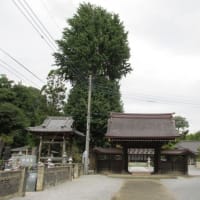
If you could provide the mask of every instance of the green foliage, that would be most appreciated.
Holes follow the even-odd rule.
[[[88,3],[83,3],[85,4],[81,4],[74,17],[68,20],[69,28],[65,28],[64,30],[62,39],[57,41],[59,48],[59,52],[55,53],[54,56],[56,61],[56,65],[59,66],[59,72],[66,80],[70,80],[72,82],[76,82],[80,80],[80,75],[87,77],[91,74],[94,75],[100,75],[109,77],[109,79],[114,80],[119,79],[126,74],[132,70],[128,61],[130,56],[127,38],[127,32],[124,31],[124,27],[117,14],[107,12],[104,8],[94,6]]]
[[[181,139],[185,139],[187,134],[188,134],[189,130],[185,129],[189,127],[189,124],[187,120],[185,120],[187,119],[181,116],[175,116],[174,118],[175,122],[175,125],[177,130],[181,137]]]
[[[176,116],[174,117],[175,123],[175,125],[178,131],[181,132],[179,131],[184,131],[186,127],[187,129],[189,126],[189,124],[187,120],[185,120],[187,119],[181,116]]]
[[[18,137],[16,136],[23,135],[19,138],[24,138],[23,133],[24,128],[28,125],[28,122],[22,110],[16,106],[10,103],[2,103],[0,106],[0,138],[3,142],[3,144],[12,144],[12,142]],[[21,139],[20,142],[22,142]]]
[[[42,122],[46,116],[48,112],[47,102],[46,101],[46,97],[43,95],[41,95],[40,90],[37,89],[32,87],[27,87],[19,84],[13,86],[13,90],[15,93],[15,98],[13,102],[16,105],[21,109],[22,109],[26,116],[29,122],[29,126],[33,126]]]
[[[32,146],[34,142],[34,138],[28,134],[24,129],[28,126],[34,126],[41,123],[48,114],[48,110],[45,96],[40,94],[40,90],[32,87],[27,87],[20,84],[16,84],[12,81],[8,80],[6,76],[0,75],[0,157],[1,155],[4,144],[12,144],[13,147],[17,147],[30,144]]]
[[[8,80],[8,79],[5,75],[1,74],[0,75],[0,88],[11,88],[11,87],[13,83],[13,81]]]
[[[23,128],[28,124],[24,114],[22,110],[16,106],[10,103],[2,103],[0,106],[0,132],[5,134],[7,135],[11,133],[16,130],[22,129]]]
[[[162,149],[165,150],[171,150],[175,148],[175,143],[176,145],[177,141],[173,142],[170,142],[162,146]]]
[[[193,134],[190,134],[186,136],[186,140],[196,141],[200,141],[200,131],[197,132]]]
[[[57,71],[53,71],[53,69],[49,74],[47,78],[47,85],[43,86],[42,90],[41,90],[44,95],[46,95],[48,104],[49,113],[52,115],[61,115],[61,114],[63,111],[63,109],[65,101],[66,95],[65,97],[66,92],[66,88],[64,82],[62,78],[58,76]]]
[[[77,129],[85,133],[86,131],[87,106],[88,98],[88,83],[85,79],[90,75],[94,78],[93,83],[91,110],[91,130],[90,145],[104,145],[108,144],[105,140],[104,135],[106,131],[107,121],[109,115],[111,111],[122,112],[122,107],[121,96],[119,90],[119,80],[132,70],[128,61],[130,56],[127,37],[128,33],[124,29],[123,23],[119,19],[118,15],[111,13],[100,7],[92,5],[88,3],[82,3],[78,9],[76,14],[72,18],[68,20],[68,27],[64,29],[63,35],[62,39],[57,41],[60,50],[54,54],[55,60],[60,76],[71,82],[73,87],[70,92],[67,102],[64,109],[66,115],[72,115],[75,121],[75,125]]]
[[[101,77],[101,78],[93,80],[92,100],[91,105],[92,110],[91,111],[91,134],[90,141],[92,146],[99,145],[104,145],[105,141],[104,134],[106,133],[107,125],[107,120],[109,115],[111,111],[122,112],[122,104],[120,100],[119,84],[115,81],[110,81],[105,78]],[[88,87],[87,82],[83,82],[80,84],[76,84],[70,92],[69,96],[68,101],[65,107],[65,114],[72,115],[76,123],[75,125],[77,129],[85,133],[86,131],[86,123],[87,109]]]
[[[72,149],[71,150],[73,154],[72,156],[73,160],[73,162],[77,163],[81,163],[82,159],[82,153],[80,151],[79,145],[77,145],[77,144],[74,140],[72,144]]]

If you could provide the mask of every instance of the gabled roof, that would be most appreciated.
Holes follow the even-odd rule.
[[[73,128],[73,124],[74,120],[73,121],[72,117],[68,117],[52,116],[48,116],[41,125],[33,127],[28,127],[27,130],[33,133],[76,133],[76,134],[84,136],[85,135],[78,131],[77,131]]]
[[[175,128],[175,125],[172,113],[156,114],[135,114],[115,113],[111,113],[110,119],[108,121],[108,127],[106,135],[106,137],[111,138],[140,138],[144,139],[144,138],[148,139],[161,138],[171,138],[173,139],[178,136],[177,132]]]
[[[200,141],[182,141],[178,143],[174,146],[177,148],[182,149],[187,149],[193,153],[196,154],[198,153],[198,149],[200,148]]]

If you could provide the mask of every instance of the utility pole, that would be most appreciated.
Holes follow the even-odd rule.
[[[90,134],[90,129],[91,113],[91,101],[92,85],[92,75],[89,75],[89,79],[88,94],[88,103],[87,118],[86,134],[85,148],[84,157],[85,157],[84,162],[84,174],[88,174],[89,157],[89,150]]]

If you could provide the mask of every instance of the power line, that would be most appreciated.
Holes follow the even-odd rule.
[[[35,18],[43,29],[44,29],[47,34],[48,37],[52,40],[52,44],[54,44],[54,46],[57,50],[57,46],[55,45],[55,41],[53,37],[47,29],[39,18],[30,6],[27,2],[28,1],[24,0],[23,1],[30,11]]]
[[[42,0],[40,1],[42,5],[45,9],[47,13],[50,17],[52,21],[58,29],[60,31],[62,29],[57,23],[53,15],[51,15],[51,13],[48,7],[49,6],[47,6],[45,1]]]
[[[37,25],[36,25],[29,19],[31,18],[29,15],[29,18],[26,14],[21,8],[15,1],[16,0],[12,0],[12,1],[17,8],[20,12],[26,19],[31,25],[34,29],[39,35],[46,43],[53,52],[55,50],[54,47],[52,47],[50,42],[43,36],[44,34]]]
[[[4,50],[1,48],[0,49],[1,53],[2,52],[14,61],[23,68],[31,74],[37,79],[44,84],[46,83],[35,74],[24,65],[12,56]]]
[[[152,103],[161,102],[169,104],[180,104],[189,105],[196,106],[200,106],[200,104],[196,103],[194,103],[187,101],[177,100],[171,99],[161,98],[161,97],[159,98],[155,96],[143,94],[139,94],[135,93],[135,94],[131,96],[129,94],[128,96],[132,98],[138,97],[136,98],[146,99],[146,101],[148,101]]]
[[[200,104],[197,104],[185,101],[176,100],[172,100],[160,98],[154,97],[156,96],[141,94],[137,94],[130,96],[129,94],[129,98],[134,99],[141,101],[143,101],[149,103],[155,103],[171,105],[177,104],[188,105],[193,106],[200,107]],[[107,93],[108,94],[113,94],[111,95],[118,94],[110,88],[107,87],[102,84],[98,84],[93,88],[97,87],[95,88],[100,88],[102,91]],[[121,96],[122,96],[124,97],[125,96],[121,94]]]
[[[38,85],[29,79],[13,67],[1,59],[0,58],[0,62],[4,64],[3,65],[1,64],[2,67],[8,71],[13,74],[20,79],[23,79],[31,83],[35,86],[38,87]],[[13,70],[10,70],[11,69]]]

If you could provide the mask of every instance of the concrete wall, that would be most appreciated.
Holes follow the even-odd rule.
[[[0,172],[0,200],[4,200],[9,199],[16,196],[23,196],[25,195],[26,177],[26,170],[24,167],[24,169],[17,171],[4,171]]]

